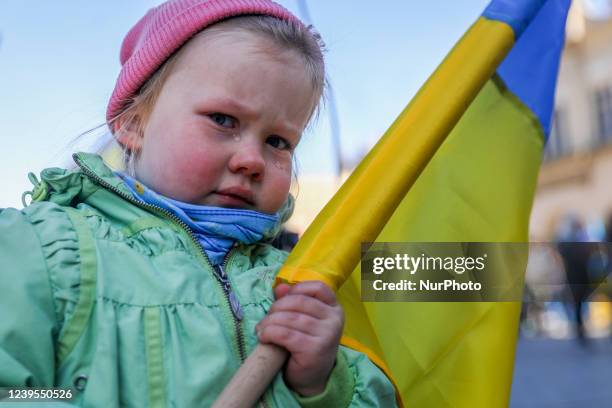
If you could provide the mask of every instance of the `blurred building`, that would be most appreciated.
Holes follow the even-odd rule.
[[[568,24],[566,45],[561,64],[555,111],[550,139],[547,145],[543,164],[538,182],[530,229],[532,240],[548,240],[554,237],[558,223],[565,215],[573,214],[587,223],[595,224],[608,219],[612,209],[612,20],[609,16],[600,16],[597,20],[585,14],[582,1],[574,1]]]

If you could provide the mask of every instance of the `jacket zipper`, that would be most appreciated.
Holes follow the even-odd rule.
[[[223,263],[215,267],[215,275],[217,279],[222,286],[226,295],[226,299],[232,311],[234,318],[235,329],[238,335],[237,334],[238,349],[242,363],[246,358],[246,349],[243,336],[241,322],[244,316],[242,308],[235,294],[232,290],[231,284],[228,276],[225,271],[231,255],[231,249],[224,259]],[[267,390],[261,396],[259,406],[263,408],[269,408],[267,393],[268,394]]]
[[[73,158],[77,164],[86,175],[95,181],[100,185],[139,207],[157,212],[180,226],[186,232],[197,249],[197,252],[214,273],[215,279],[224,293],[227,305],[230,310],[233,319],[236,336],[236,346],[242,363],[246,358],[244,339],[241,323],[243,316],[243,312],[237,297],[232,289],[229,278],[225,272],[225,267],[232,253],[233,249],[229,251],[224,260],[223,266],[219,266],[219,272],[213,266],[204,250],[187,224],[169,211],[156,205],[141,202],[111,185],[97,175],[84,164],[80,159],[77,154],[73,154]]]
[[[244,314],[240,303],[232,288],[229,277],[225,271],[232,250],[230,250],[224,259],[223,263],[214,267],[215,276],[222,287],[229,307],[232,312],[234,325],[235,330],[237,334],[237,344],[240,357],[243,363],[246,358],[246,349],[243,336],[241,322],[244,316]]]
[[[242,308],[231,287],[229,277],[225,271],[230,258],[231,250],[226,256],[222,264],[215,267],[216,276],[223,287],[229,304],[235,318],[234,320],[236,333],[239,333],[238,338],[238,347],[242,363],[246,358],[246,354],[244,340],[242,333],[242,329],[240,322],[243,318],[243,313]],[[259,406],[262,408],[269,408],[270,406],[268,402],[268,389],[262,395],[259,402]]]

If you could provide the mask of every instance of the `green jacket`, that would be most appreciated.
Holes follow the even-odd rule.
[[[231,286],[243,309],[244,319],[235,318],[225,292],[200,246],[180,220],[160,209],[136,203],[122,181],[95,155],[80,153],[74,157],[80,169],[75,171],[51,168],[41,172],[42,181],[33,191],[34,202],[24,210],[4,209],[0,216],[0,387],[52,387],[75,390],[72,404],[90,407],[176,407],[209,406],[257,343],[254,326],[263,318],[273,301],[272,283],[287,254],[265,244],[233,247],[226,259],[225,267]],[[395,406],[394,388],[384,374],[361,353],[342,347],[324,394],[302,399],[289,390],[279,374],[264,396],[263,405],[283,407],[306,406],[336,407]]]

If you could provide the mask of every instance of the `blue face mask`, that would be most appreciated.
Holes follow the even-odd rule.
[[[116,171],[117,175],[123,180],[134,196],[138,200],[161,207],[173,213],[189,226],[208,256],[213,265],[222,264],[227,253],[235,243],[251,244],[261,240],[274,237],[280,229],[281,218],[279,214],[272,215],[250,210],[235,209],[196,205],[182,202],[165,197],[155,192],[136,180],[125,174]]]

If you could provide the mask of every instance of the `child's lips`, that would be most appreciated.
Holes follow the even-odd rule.
[[[253,194],[250,190],[240,187],[232,187],[224,189],[213,192],[217,195],[222,204],[231,205],[247,206],[254,207]]]

